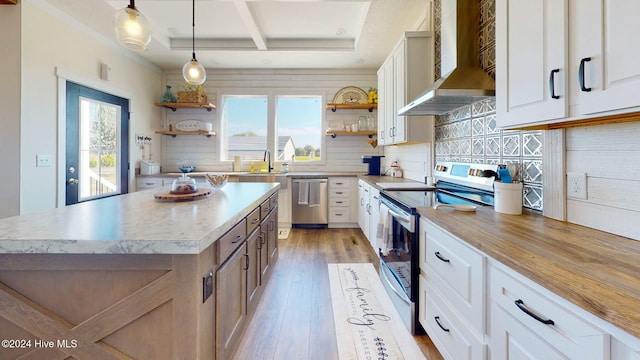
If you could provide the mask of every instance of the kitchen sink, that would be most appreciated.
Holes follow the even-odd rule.
[[[264,173],[242,174],[238,175],[238,182],[259,182],[280,183],[281,189],[287,188],[287,173],[275,173]]]

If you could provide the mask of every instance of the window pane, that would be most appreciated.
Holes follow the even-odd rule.
[[[223,112],[222,116],[223,128],[225,132],[225,145],[223,149],[224,159],[231,160],[235,156],[241,156],[246,160],[263,160],[264,152],[267,147],[267,127],[268,121],[267,100],[267,96],[223,96]]]
[[[118,128],[120,124],[120,107],[115,105],[80,97],[79,140],[79,155],[78,184],[79,188],[78,201],[83,201],[94,198],[116,194],[120,191],[118,187],[118,177],[119,139]]]
[[[322,105],[320,96],[281,96],[277,98],[277,111],[276,115],[277,123],[277,160],[282,161],[291,161],[294,154],[295,156],[295,161],[319,161],[321,157],[320,149],[322,137]]]

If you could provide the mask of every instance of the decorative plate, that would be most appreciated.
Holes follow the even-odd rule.
[[[334,97],[333,102],[335,104],[366,104],[368,101],[368,95],[363,89],[353,86],[349,86],[339,90]]]
[[[201,130],[201,125],[202,121],[200,120],[184,120],[177,122],[174,126],[175,129],[182,131],[197,131]]]

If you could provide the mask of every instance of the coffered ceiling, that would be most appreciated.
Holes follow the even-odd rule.
[[[287,68],[295,69],[314,68],[378,68],[403,32],[417,29],[425,21],[429,0],[196,0],[196,54],[199,61],[207,68]],[[152,41],[147,50],[136,54],[164,69],[179,69],[191,56],[192,12],[192,0],[137,0],[134,5],[147,17],[152,27]],[[112,23],[113,16],[117,10],[128,5],[129,0],[45,0],[50,4],[88,26],[106,39],[115,39]]]

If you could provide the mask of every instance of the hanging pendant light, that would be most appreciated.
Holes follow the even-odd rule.
[[[116,13],[114,19],[114,24],[118,42],[125,48],[135,51],[141,51],[145,50],[151,39],[151,31],[149,23],[145,17],[136,9],[134,0],[130,0],[130,4]]]
[[[206,79],[206,72],[204,67],[197,61],[195,53],[195,0],[192,0],[192,59],[186,63],[183,67],[182,73],[184,78],[187,83],[194,85],[200,85],[204,83]]]

